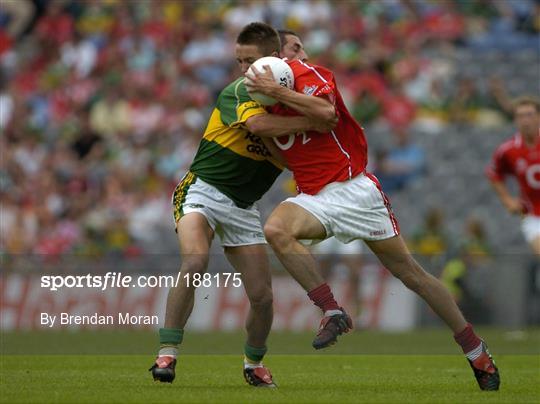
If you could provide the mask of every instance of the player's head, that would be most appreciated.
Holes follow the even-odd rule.
[[[302,42],[299,37],[294,31],[286,30],[278,30],[279,35],[281,43],[280,57],[285,57],[290,60],[297,60],[306,61],[308,57],[307,53],[306,53]]]
[[[536,136],[538,133],[540,125],[540,102],[537,98],[530,96],[521,96],[514,101],[514,114],[516,125],[520,133],[525,136]]]
[[[278,33],[273,27],[265,23],[259,22],[255,22],[249,24],[244,27],[237,37],[235,50],[237,62],[243,74],[249,69],[250,65],[258,59],[265,56],[279,56],[280,42]]]

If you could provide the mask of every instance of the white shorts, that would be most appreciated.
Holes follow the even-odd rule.
[[[361,174],[352,179],[344,182],[335,182],[327,185],[316,195],[301,194],[283,201],[297,204],[315,216],[325,228],[327,237],[335,236],[335,238],[344,243],[348,243],[353,240],[359,239],[371,241],[387,239],[399,235],[399,227],[397,221],[392,212],[390,202],[383,192],[377,179],[371,174]]]
[[[220,238],[222,247],[228,247],[257,244],[266,244],[261,224],[259,210],[255,204],[246,209],[240,208],[228,197],[213,186],[203,181],[192,173],[188,173],[176,188],[173,196],[174,216],[175,224],[183,216],[195,212],[203,214],[206,218],[210,226]]]
[[[315,254],[326,255],[330,255],[334,254],[339,255],[347,255],[362,254],[363,250],[363,243],[359,240],[353,241],[349,243],[345,244],[341,242],[334,237],[330,237],[321,242],[314,245],[311,251]]]
[[[540,216],[527,215],[522,219],[521,226],[522,231],[527,242],[531,243],[535,238],[540,237]]]

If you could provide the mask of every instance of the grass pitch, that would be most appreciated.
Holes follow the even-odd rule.
[[[176,381],[171,385],[154,383],[147,369],[152,365],[156,337],[154,333],[133,333],[130,347],[149,341],[150,346],[138,349],[148,350],[148,354],[135,353],[116,355],[99,355],[95,353],[60,355],[29,352],[37,346],[47,353],[47,344],[56,340],[64,351],[77,348],[66,344],[79,344],[79,349],[93,339],[93,347],[115,346],[113,333],[86,332],[74,334],[4,334],[2,340],[2,356],[0,374],[0,401],[7,403],[23,402],[90,403],[102,402],[179,403],[314,403],[534,403],[540,402],[540,332],[536,329],[523,334],[508,334],[495,330],[482,330],[481,334],[488,340],[501,372],[501,390],[497,392],[482,392],[478,388],[468,364],[455,348],[444,331],[425,331],[403,334],[382,334],[362,331],[343,337],[336,347],[316,354],[309,348],[312,334],[275,334],[269,344],[274,354],[269,354],[265,362],[272,371],[279,388],[274,390],[252,388],[243,381],[241,347],[244,337],[240,334],[193,335],[184,341],[187,352],[179,358]],[[27,347],[27,355],[18,354],[17,344]],[[436,347],[445,347],[444,355],[434,354]],[[126,344],[127,333],[122,338]]]

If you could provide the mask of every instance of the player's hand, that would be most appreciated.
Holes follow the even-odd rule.
[[[526,209],[523,203],[519,199],[515,198],[510,198],[504,202],[504,204],[506,208],[511,214],[522,215],[526,213]]]
[[[335,128],[339,120],[338,116],[337,115],[330,121],[325,121],[311,120],[312,126],[312,130],[315,131],[322,133],[326,133],[329,132]]]
[[[275,91],[281,89],[281,87],[274,79],[272,71],[269,65],[263,66],[264,70],[263,72],[259,71],[253,66],[251,66],[250,71],[254,73],[250,75],[249,70],[245,73],[246,81],[246,87],[248,87],[250,91],[256,91],[268,96],[273,96]]]

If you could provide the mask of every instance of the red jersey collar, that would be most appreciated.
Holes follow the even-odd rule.
[[[532,146],[528,146],[524,140],[523,135],[519,132],[517,132],[514,136],[514,142],[516,147],[520,147],[533,148],[540,144],[540,127],[539,130],[538,135],[536,141]]]

